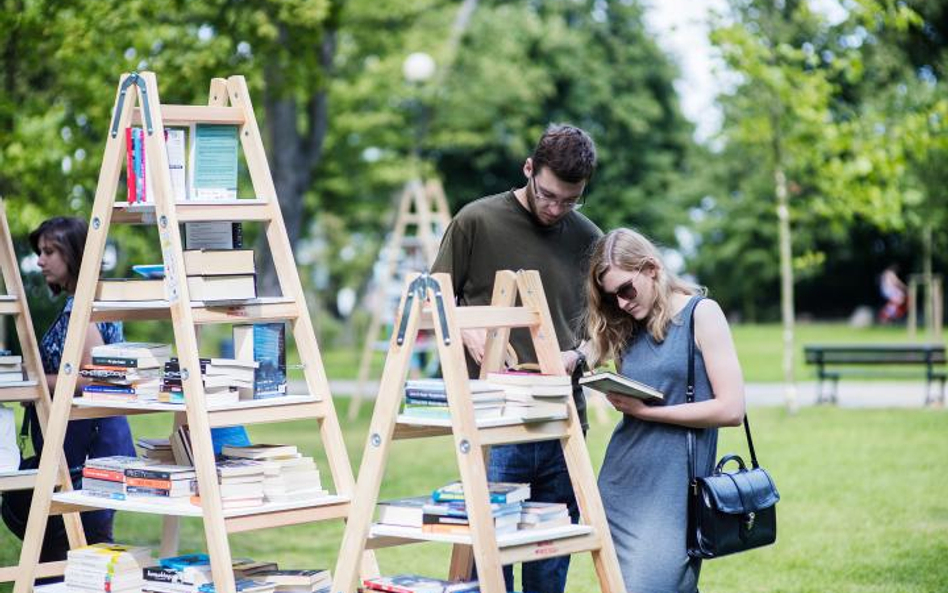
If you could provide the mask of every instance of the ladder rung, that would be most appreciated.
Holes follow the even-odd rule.
[[[541,324],[539,314],[535,311],[522,307],[466,306],[468,307],[456,307],[455,312],[458,329],[478,328],[531,327]],[[426,307],[425,314],[421,320],[421,329],[434,330],[434,310]]]
[[[225,520],[226,529],[228,533],[236,533],[266,528],[288,526],[308,523],[330,519],[347,519],[350,512],[350,502],[346,499],[333,504],[315,506],[236,517],[232,517]]]
[[[36,565],[35,577],[38,578],[60,576],[64,574],[66,565],[66,560],[61,561],[41,563]],[[11,582],[17,579],[19,571],[19,566],[12,566],[0,568],[0,582]]]
[[[270,221],[272,214],[266,199],[239,199],[235,200],[175,202],[176,215],[179,222],[244,221]],[[130,204],[126,202],[115,202],[113,205],[112,222],[130,224],[155,224],[155,206],[151,204]]]
[[[19,302],[14,300],[15,301],[2,300],[0,303],[0,315],[11,315],[20,314],[22,311],[21,306]]]
[[[22,402],[38,400],[41,396],[41,390],[36,381],[23,381],[13,384],[6,385],[0,384],[0,402]]]
[[[300,395],[290,395],[282,397],[244,401],[207,410],[211,426],[229,426],[239,424],[267,423],[308,418],[322,418],[325,414],[325,404],[318,398]],[[75,398],[70,416],[71,420],[139,414],[162,413],[183,413],[187,410],[184,404],[170,404],[154,402],[137,403],[84,401],[80,398]]]
[[[0,492],[31,489],[33,488],[37,477],[37,470],[29,470],[27,471],[16,471],[0,475]]]
[[[512,417],[508,419],[486,419],[478,423],[479,442],[483,446],[534,442],[565,438],[569,436],[567,420],[563,419],[531,422],[524,422]],[[449,420],[425,421],[421,419],[408,420],[404,417],[400,416],[393,435],[393,439],[408,439],[450,435],[452,431]],[[490,423],[504,422],[500,425],[490,426]]]
[[[500,548],[500,562],[504,565],[562,556],[598,550],[602,547],[600,536],[594,531],[585,535],[550,540]]]
[[[300,315],[296,302],[284,297],[260,297],[256,301],[245,304],[237,304],[217,306],[209,306],[199,301],[192,301],[192,316],[195,324],[241,323],[251,323],[287,320],[294,320]],[[164,320],[170,318],[170,304],[166,301],[146,301],[116,303],[95,302],[91,320],[97,322],[111,321],[152,320]]]
[[[161,109],[162,122],[164,126],[187,126],[193,123],[201,123],[242,125],[245,121],[242,109],[235,107],[188,105],[162,104]],[[142,125],[140,108],[135,107],[132,116],[132,124],[138,126]]]

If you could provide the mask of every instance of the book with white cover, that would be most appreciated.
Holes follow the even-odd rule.
[[[580,377],[579,384],[604,393],[614,393],[620,395],[629,396],[648,401],[657,401],[664,400],[664,394],[650,386],[622,375],[611,372],[600,372]]]

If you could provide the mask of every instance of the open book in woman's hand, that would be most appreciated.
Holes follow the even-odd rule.
[[[599,391],[633,397],[647,401],[657,401],[665,399],[663,393],[647,385],[613,372],[604,371],[585,375],[579,379],[580,385]]]

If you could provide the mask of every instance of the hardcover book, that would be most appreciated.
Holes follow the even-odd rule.
[[[645,384],[613,372],[599,372],[581,377],[579,383],[584,386],[605,393],[615,393],[621,395],[633,397],[647,401],[660,401],[664,399],[663,393]]]
[[[233,326],[234,350],[234,358],[240,360],[253,360],[260,363],[254,374],[254,385],[252,399],[262,399],[286,395],[286,388],[285,323],[279,322],[247,325],[237,325]]]

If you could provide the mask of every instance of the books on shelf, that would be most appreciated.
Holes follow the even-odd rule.
[[[222,454],[226,457],[232,458],[255,459],[269,459],[296,458],[299,454],[298,448],[294,445],[282,444],[253,444],[248,446],[226,445],[222,448]]]
[[[242,249],[191,249],[183,251],[186,275],[190,276],[203,275],[234,275],[255,274],[254,250]]]
[[[253,390],[241,390],[241,399],[263,399],[284,396],[287,392],[285,322],[236,325],[233,326],[234,358],[241,360],[255,361],[259,364],[255,371]]]
[[[145,278],[100,278],[96,284],[95,301],[126,301],[133,302],[155,300],[163,300],[167,298],[163,279]]]
[[[487,374],[487,381],[502,388],[508,401],[514,401],[527,402],[543,400],[564,401],[572,395],[572,382],[570,377],[565,375],[549,375],[537,373],[507,371]]]
[[[187,276],[187,282],[189,295],[192,300],[209,302],[218,301],[225,301],[244,300],[256,298],[256,276],[252,274],[241,274],[239,275],[217,275]]]
[[[241,249],[243,245],[242,223],[238,222],[225,222],[212,221],[210,222],[191,222],[185,223],[185,249],[190,250],[228,250]]]
[[[142,569],[152,563],[150,548],[108,543],[98,543],[69,550],[64,575],[66,587],[68,591],[114,593],[140,591],[143,582]]]
[[[171,444],[169,439],[165,438],[150,438],[140,437],[136,439],[136,445],[140,451],[142,458],[166,464],[174,464],[175,461]]]
[[[7,383],[13,383],[20,382],[25,380],[25,375],[22,363],[22,356],[6,354],[0,356],[0,385]]]
[[[530,496],[530,485],[525,483],[488,482],[488,489],[491,503],[504,504],[528,500]],[[432,494],[432,498],[435,502],[458,501],[465,501],[462,481],[454,481],[435,490]]]
[[[421,528],[423,524],[424,507],[432,502],[430,496],[419,496],[381,501],[377,504],[378,514],[378,522],[383,524]]]
[[[238,126],[232,125],[204,124],[199,123],[191,125],[190,175],[191,200],[232,200],[238,198],[238,151],[239,147]]]
[[[17,471],[21,460],[21,456],[17,441],[18,432],[16,426],[15,411],[6,407],[0,402],[0,472],[8,472]]]
[[[557,503],[525,501],[522,505],[518,527],[518,529],[543,529],[560,526],[567,525],[571,523],[567,505],[563,503]]]
[[[599,372],[581,377],[579,381],[580,385],[606,393],[615,393],[621,395],[633,397],[647,401],[660,401],[664,399],[663,393],[655,388],[634,380],[626,376],[611,372]]]
[[[453,582],[411,574],[401,574],[392,576],[382,576],[364,579],[363,586],[366,591],[381,591],[391,593],[474,593],[479,591],[478,581],[462,582]]]
[[[154,164],[148,161],[145,146],[145,131],[139,127],[128,127],[126,131],[126,164],[127,200],[129,204],[140,203],[154,203],[154,177],[156,173]],[[185,164],[185,130],[176,128],[165,128],[166,151],[171,181],[172,199],[177,202],[187,199]]]
[[[276,593],[317,593],[331,588],[332,584],[331,572],[326,569],[287,569],[281,570],[273,569],[253,573],[253,579],[276,585]]]
[[[93,365],[143,369],[160,368],[169,358],[171,354],[171,348],[170,344],[131,342],[119,342],[121,343],[106,344],[93,347],[91,351]]]

